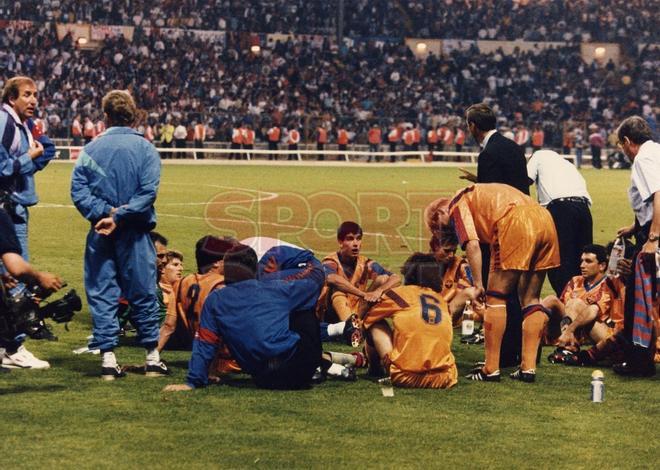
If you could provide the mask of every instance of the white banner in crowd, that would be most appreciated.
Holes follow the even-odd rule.
[[[0,20],[0,26],[2,29],[9,28],[16,30],[25,30],[31,28],[34,23],[30,21],[18,20]]]
[[[57,36],[59,41],[62,41],[67,34],[71,33],[74,41],[75,41],[82,37],[82,38],[89,39],[90,37],[90,24],[64,23],[57,23],[56,26]]]
[[[133,40],[134,31],[134,27],[130,26],[97,25],[93,25],[91,28],[91,39],[95,41],[103,41],[106,37],[114,38],[123,35],[126,40],[131,41]]]
[[[168,38],[174,39],[182,37],[189,34],[196,38],[222,44],[226,44],[226,32],[224,31],[198,30],[194,29],[170,28],[165,28],[147,27],[143,29],[148,36],[159,33]]]

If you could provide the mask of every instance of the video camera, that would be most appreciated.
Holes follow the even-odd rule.
[[[49,318],[58,323],[67,323],[73,318],[74,314],[82,309],[81,299],[73,288],[61,298],[50,302],[43,302],[50,294],[38,286],[30,286],[22,291],[10,296],[2,285],[0,292],[0,338],[10,341],[22,334],[39,339],[37,333],[41,328],[41,323],[44,319]]]

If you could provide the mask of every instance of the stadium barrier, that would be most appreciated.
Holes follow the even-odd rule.
[[[270,150],[261,148],[253,149],[207,148],[170,148],[156,147],[164,161],[180,161],[201,160],[205,162],[231,163],[266,162],[297,162],[342,164],[365,163],[371,158],[371,162],[384,164],[401,163],[408,163],[433,165],[451,163],[459,163],[476,165],[478,152],[435,151],[431,154],[428,150],[390,152],[386,151],[371,152],[366,150],[314,150],[306,149],[290,150],[286,149]],[[61,160],[76,160],[82,146],[57,146],[57,158]],[[575,154],[561,156],[575,163]],[[583,157],[583,162],[590,162],[592,157],[586,153]]]

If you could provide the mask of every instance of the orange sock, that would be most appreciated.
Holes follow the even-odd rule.
[[[506,321],[507,315],[505,302],[500,300],[488,299],[484,315],[484,320],[483,324],[484,328],[485,346],[485,371],[489,374],[499,370],[501,344],[506,326]]]
[[[541,309],[535,310],[525,315],[525,309],[523,310],[524,319],[522,323],[522,354],[521,369],[524,371],[536,369],[536,362],[538,349],[545,326],[548,320],[548,316]]]

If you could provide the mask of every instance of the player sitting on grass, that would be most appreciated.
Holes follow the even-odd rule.
[[[368,341],[373,345],[387,374],[391,377],[392,383],[400,387],[419,388],[449,388],[457,383],[457,369],[451,347],[453,332],[450,310],[456,306],[448,304],[440,292],[441,278],[441,267],[431,254],[415,253],[407,259],[402,269],[405,285],[385,291],[381,301],[371,307],[364,318],[364,326],[367,330]],[[392,327],[385,319],[392,319]]]
[[[619,293],[615,291],[613,283],[609,282],[606,274],[607,264],[607,254],[605,248],[600,245],[587,245],[582,250],[580,267],[582,275],[573,277],[566,286],[560,297],[551,295],[543,299],[543,306],[553,311],[548,326],[550,339],[555,338],[560,329],[560,334],[556,341],[557,350],[547,358],[552,362],[562,362],[566,356],[578,351],[581,344],[589,340],[596,343],[612,335],[618,330],[622,328],[623,316],[621,311],[613,311],[612,306],[614,297],[621,297]]]
[[[451,313],[453,326],[458,328],[461,324],[463,310],[467,301],[470,297],[466,289],[474,286],[469,265],[465,256],[457,257],[456,252],[458,245],[458,241],[453,230],[443,232],[440,236],[433,235],[430,241],[430,248],[432,254],[441,267],[441,294],[448,303],[455,299],[454,308]],[[465,343],[474,344],[483,343],[483,335],[476,331],[473,335],[460,340]],[[475,302],[474,311],[480,321],[483,317],[483,310],[477,308],[479,304]]]
[[[349,319],[359,311],[361,301],[373,303],[379,301],[385,291],[400,284],[400,277],[384,269],[376,262],[360,254],[362,242],[363,230],[356,222],[345,221],[337,229],[337,240],[339,244],[339,250],[325,257],[322,261],[327,274],[327,280],[319,298],[317,306],[317,316],[322,320],[337,317],[341,322]]]
[[[276,269],[265,273],[265,264],[258,265],[257,256],[252,248],[237,244],[225,256],[225,288],[212,292],[203,308],[200,326],[194,342],[186,384],[167,386],[166,391],[188,390],[209,384],[208,369],[222,338],[243,371],[250,374],[258,387],[273,389],[297,389],[309,387],[316,369],[321,365],[321,345],[318,321],[314,314],[315,304],[325,279],[324,273],[320,263],[310,251],[287,247],[274,248],[267,253],[266,260],[274,259]]]
[[[320,326],[321,339],[323,342],[336,341],[343,342],[356,348],[360,345],[362,338],[360,323],[356,315],[352,315],[346,321],[342,321],[331,323],[321,321]],[[272,272],[278,270],[277,262],[273,256],[278,253],[278,249],[271,252],[274,248],[283,247],[288,247],[302,250],[302,248],[279,239],[268,237],[252,237],[241,240],[241,244],[249,246],[255,250],[260,264],[260,273]]]

